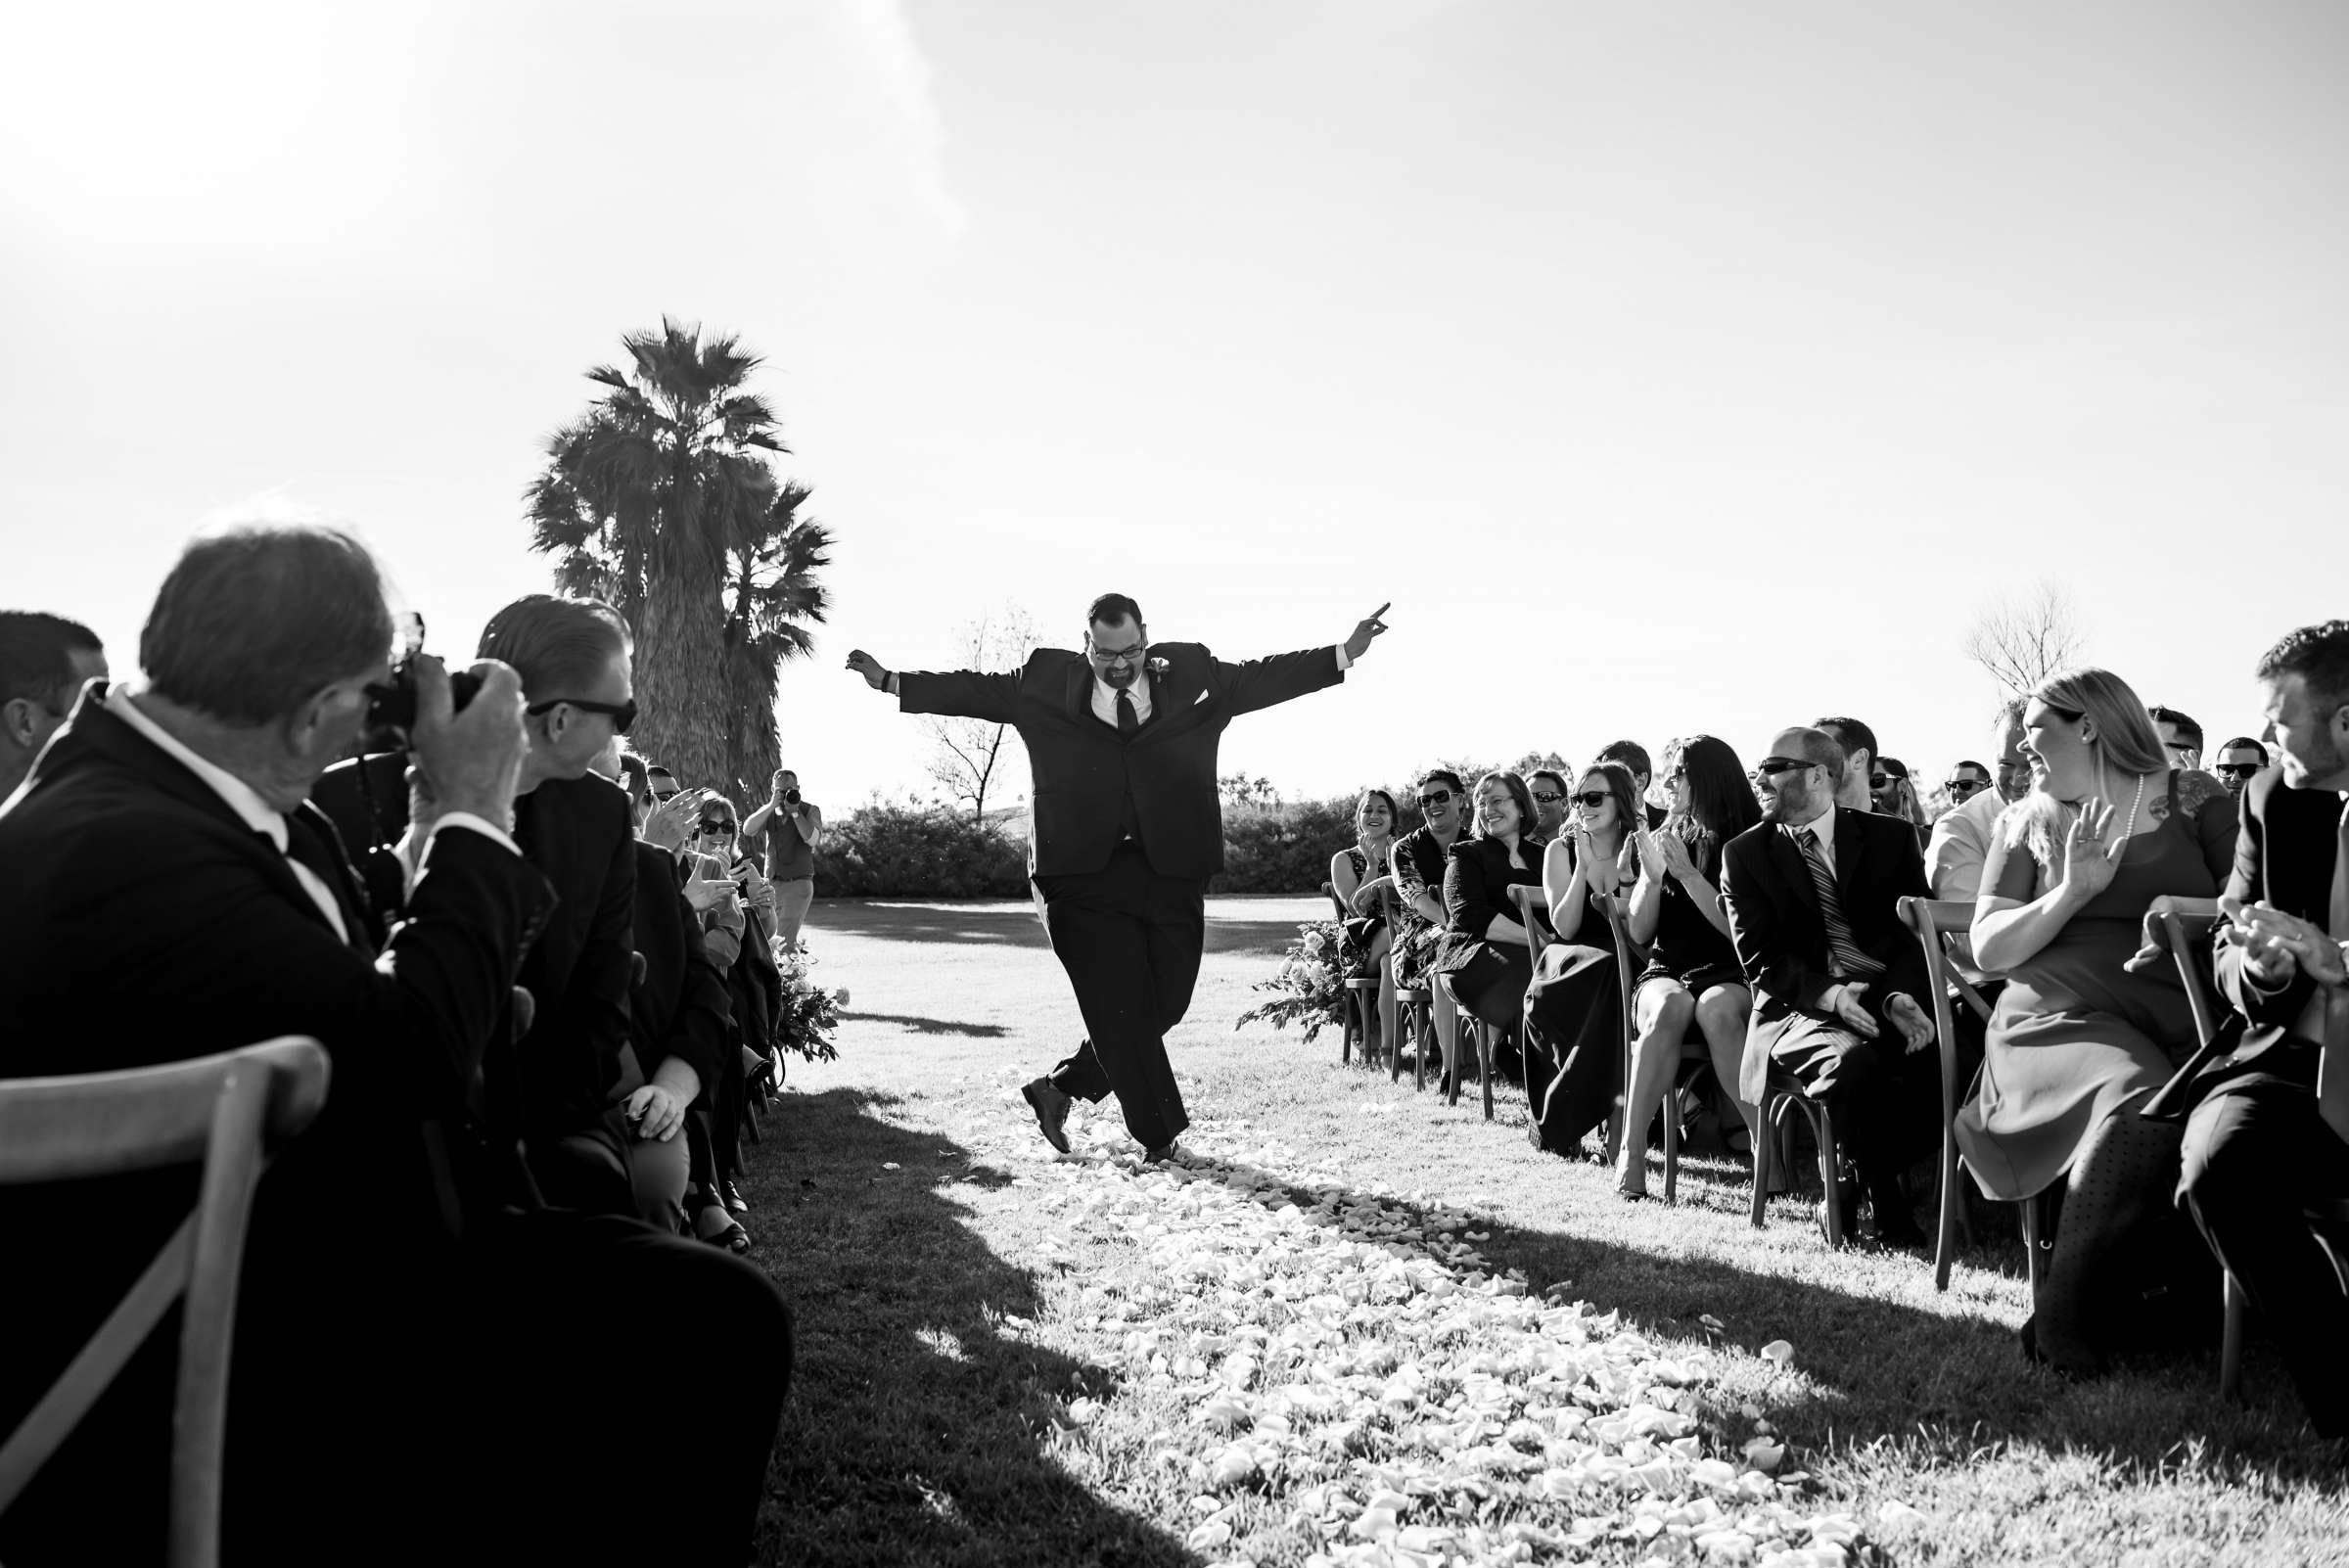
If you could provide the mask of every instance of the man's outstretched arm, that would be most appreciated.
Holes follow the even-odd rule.
[[[899,698],[901,712],[970,717],[999,723],[1014,722],[1020,677],[1016,674],[974,671],[931,672],[900,672],[890,670],[861,649],[851,652],[846,667],[862,676],[870,686]]]
[[[1346,641],[1326,653],[1321,648],[1253,660],[1240,665],[1220,665],[1219,672],[1234,713],[1254,712],[1341,681],[1346,670],[1367,651],[1374,638],[1388,629],[1382,618],[1392,602],[1359,623]]]

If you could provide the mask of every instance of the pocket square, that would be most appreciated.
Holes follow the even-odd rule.
[[[1205,703],[1209,700],[1211,693],[1206,690],[1202,690],[1195,699],[1194,706]]]

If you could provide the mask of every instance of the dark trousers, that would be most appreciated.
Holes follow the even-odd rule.
[[[1089,1037],[1075,1054],[1055,1066],[1047,1077],[1057,1089],[1092,1103],[1116,1092],[1130,1134],[1147,1148],[1164,1147],[1189,1125],[1163,1038],[1187,1012],[1200,965],[1204,937],[1203,884],[1199,880],[1160,876],[1152,870],[1139,845],[1120,845],[1106,867],[1098,872],[1037,877],[1050,945],[1069,975]]]
[[[2321,1121],[2313,1088],[2264,1077],[2221,1087],[2197,1103],[2186,1126],[2179,1197],[2214,1252],[2239,1283],[2280,1346],[2311,1422],[2326,1438],[2349,1436],[2349,1365],[2340,1354],[2349,1341],[2349,1304],[2332,1265],[2302,1215],[2306,1204],[2349,1197],[2349,1148]]]
[[[1866,1040],[1838,1023],[1798,1015],[1771,1050],[1773,1064],[1795,1076],[1812,1098],[1824,1101],[1830,1113],[1840,1149],[1857,1166],[1881,1225],[1914,1223],[1899,1185],[1902,1171],[1933,1148],[1939,1137],[1939,1056],[1932,1047],[1911,1053],[1894,1032],[1877,1040]]]
[[[1479,1020],[1499,1029],[1510,1029],[1519,1024],[1534,972],[1530,951],[1526,946],[1484,941],[1451,975],[1452,989],[1463,1009]]]
[[[636,1209],[628,1169],[627,1146],[629,1139],[621,1108],[611,1107],[562,1132],[530,1137],[526,1146],[530,1172],[547,1205],[584,1213],[634,1216]]]

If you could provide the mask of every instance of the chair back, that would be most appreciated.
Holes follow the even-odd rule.
[[[1350,913],[1345,900],[1338,895],[1333,883],[1326,880],[1319,885],[1319,892],[1330,900],[1335,918],[1341,922],[1348,918]]]
[[[1603,914],[1611,936],[1617,959],[1616,972],[1620,1013],[1627,1041],[1626,1071],[1629,1071],[1628,1042],[1637,1035],[1632,1008],[1632,998],[1635,978],[1645,966],[1629,933],[1627,895],[1595,896],[1592,900]]]
[[[13,1504],[175,1303],[184,1297],[175,1401],[168,1560],[176,1568],[211,1568],[217,1562],[220,1482],[229,1355],[242,1255],[253,1195],[266,1154],[309,1126],[326,1099],[330,1064],[318,1040],[286,1037],[230,1052],[149,1069],[0,1082],[0,1186],[85,1179],[199,1163],[203,1170],[196,1207],[71,1362],[0,1448],[0,1512]]]
[[[2176,965],[2188,1002],[2199,1044],[2208,1045],[2228,1014],[2218,1003],[2214,983],[2204,969],[2204,956],[2209,952],[2212,935],[2221,917],[2216,899],[2165,896],[2154,899],[2148,906],[2146,924],[2168,950]]]
[[[1546,925],[1535,917],[1535,909],[1546,910],[1548,899],[1546,892],[1540,884],[1515,884],[1509,888],[1509,897],[1519,921],[1527,932],[1530,957],[1537,961],[1554,938]]]

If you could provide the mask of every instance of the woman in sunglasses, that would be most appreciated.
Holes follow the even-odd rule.
[[[1730,938],[1728,918],[1719,894],[1724,847],[1761,819],[1761,810],[1742,763],[1727,743],[1707,734],[1671,742],[1663,758],[1669,809],[1660,829],[1636,834],[1639,875],[1630,898],[1626,924],[1631,941],[1648,950],[1648,964],[1635,979],[1633,1003],[1636,1026],[1626,1126],[1635,1131],[1624,1139],[1618,1158],[1618,1189],[1629,1198],[1645,1197],[1647,1130],[1656,1108],[1671,1093],[1690,1025],[1699,1030],[1717,1081],[1751,1132],[1755,1111],[1735,1097],[1752,998]]]
[[[1918,835],[1920,849],[1926,845],[1930,837],[1930,822],[1915,790],[1908,767],[1899,760],[1887,757],[1876,760],[1869,778],[1872,807],[1877,813],[1897,816],[1911,823]]]
[[[1585,1134],[1607,1120],[1620,1087],[1623,1033],[1616,954],[1602,905],[1626,880],[1630,825],[1645,821],[1635,779],[1627,765],[1609,760],[1588,768],[1567,798],[1564,830],[1544,849],[1542,877],[1556,941],[1543,949],[1524,996],[1525,1075],[1532,1114],[1531,1138],[1541,1149],[1566,1156],[1579,1155]]]

